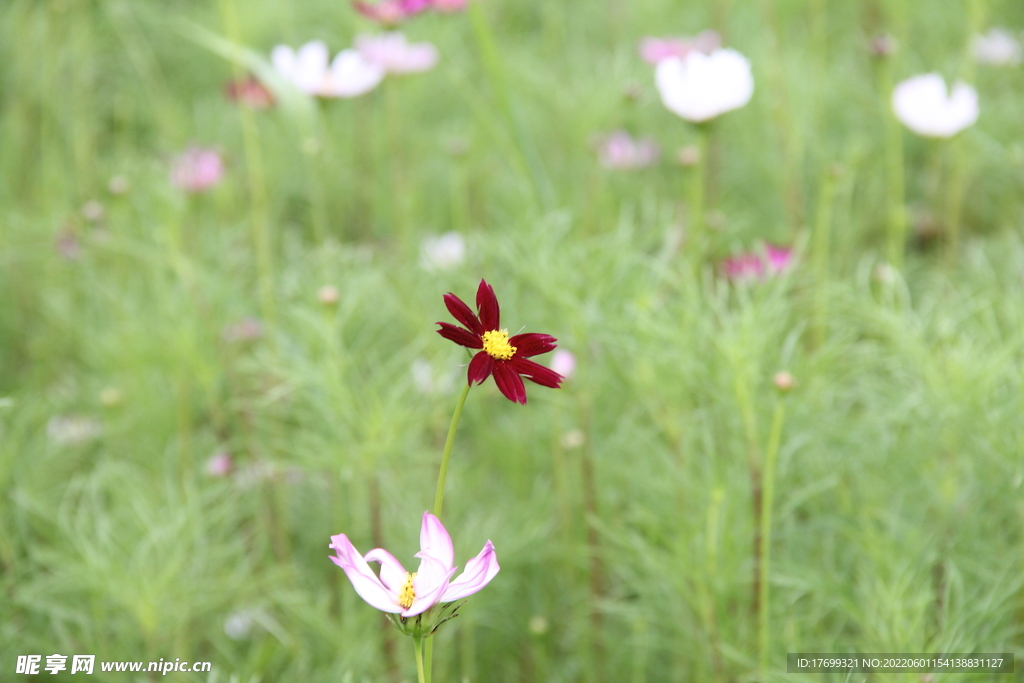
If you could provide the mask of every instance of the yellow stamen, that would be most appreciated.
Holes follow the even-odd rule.
[[[405,609],[409,609],[411,606],[415,598],[415,593],[413,583],[416,573],[408,573],[399,593],[398,604]]]
[[[485,332],[482,337],[483,341],[483,350],[497,360],[508,360],[512,358],[516,351],[516,347],[510,345],[507,328],[500,330],[494,330]]]

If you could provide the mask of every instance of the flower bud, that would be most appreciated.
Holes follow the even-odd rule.
[[[796,383],[792,374],[787,371],[781,371],[776,373],[773,379],[774,385],[779,392],[783,394],[787,393],[793,389]]]

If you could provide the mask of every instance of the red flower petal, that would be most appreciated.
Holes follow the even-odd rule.
[[[456,320],[463,324],[466,328],[477,335],[482,335],[485,330],[481,325],[480,321],[468,306],[459,298],[452,293],[449,293],[443,296],[446,307]]]
[[[527,401],[525,386],[518,374],[511,366],[509,362],[500,361],[494,364],[493,374],[496,384],[503,395],[511,401],[525,405]]]
[[[537,333],[526,333],[513,336],[509,340],[510,345],[516,348],[516,352],[515,357],[529,357],[549,352],[556,348],[556,338],[549,335]]]
[[[442,328],[436,331],[442,336],[447,339],[465,347],[477,349],[482,348],[483,344],[479,335],[475,335],[469,331],[449,323],[437,322]]]
[[[483,383],[492,373],[494,366],[494,360],[490,355],[482,351],[473,356],[468,368],[467,379],[470,384],[476,383],[477,384]]]
[[[500,318],[500,308],[492,287],[482,279],[480,283],[476,297],[476,301],[481,325],[482,323],[483,331],[499,330]]]
[[[517,352],[517,356],[508,361],[508,365],[516,372],[526,377],[532,381],[543,386],[554,388],[560,388],[561,382],[565,379],[562,375],[550,369],[539,364],[524,358],[520,358]]]

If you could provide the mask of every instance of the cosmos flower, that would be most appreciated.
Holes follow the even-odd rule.
[[[431,272],[449,270],[457,267],[465,261],[466,247],[465,241],[461,234],[455,231],[450,231],[438,236],[430,236],[423,239],[421,246],[420,263],[424,269]]]
[[[765,246],[764,254],[752,252],[744,253],[725,259],[722,263],[723,272],[730,280],[745,282],[763,280],[766,275],[772,276],[777,275],[789,269],[792,264],[793,256],[792,248],[778,247],[769,244]]]
[[[359,0],[355,0],[352,5],[360,14],[383,25],[394,26],[409,18],[426,10],[431,7],[431,0],[382,0],[373,4]]]
[[[749,62],[744,56],[732,49],[717,49],[707,55],[698,51],[691,51],[683,58],[672,56],[659,61],[656,68],[656,84],[664,104],[670,111],[691,122],[704,122],[728,111],[744,106],[751,99],[754,89],[754,83]]]
[[[223,161],[215,149],[191,147],[174,159],[170,178],[173,185],[178,188],[192,193],[201,192],[214,186],[220,181],[224,173]]]
[[[410,617],[422,614],[437,604],[453,602],[469,596],[479,591],[491,581],[500,569],[492,542],[488,540],[479,554],[467,562],[464,572],[455,580],[450,579],[455,574],[453,545],[449,534],[436,516],[424,511],[420,535],[421,551],[414,556],[421,559],[417,572],[407,572],[401,563],[383,548],[374,549],[361,557],[345,534],[332,536],[330,547],[338,554],[329,558],[344,570],[357,593],[370,605],[384,612]],[[380,563],[379,578],[369,567],[368,562]]]
[[[664,38],[646,37],[642,39],[639,45],[640,56],[646,61],[652,64],[656,64],[669,57],[684,58],[690,52],[694,50],[708,54],[719,48],[721,44],[720,36],[716,31],[708,29],[702,32],[693,38]]]
[[[623,130],[616,130],[600,140],[597,149],[600,162],[605,168],[626,170],[642,168],[652,165],[658,158],[660,151],[656,142],[651,138],[634,139],[629,133]]]
[[[273,95],[260,81],[250,74],[246,77],[229,81],[225,87],[225,94],[230,100],[254,109],[265,109],[275,105],[275,99]]]
[[[361,35],[356,38],[356,49],[365,60],[381,67],[386,73],[397,74],[413,73],[426,71],[434,67],[438,60],[438,51],[432,44],[424,42],[410,44],[403,33],[395,31],[373,36]]]
[[[437,11],[444,13],[452,13],[461,11],[465,8],[467,0],[433,0],[431,7]]]
[[[276,45],[271,54],[271,59],[276,71],[303,93],[323,97],[351,98],[365,93],[377,86],[385,76],[385,71],[380,65],[369,62],[355,49],[342,50],[328,66],[329,53],[326,44],[321,41],[310,41],[296,51],[285,45]]]
[[[971,44],[972,53],[976,61],[986,64],[995,65],[1016,65],[1021,63],[1023,57],[1021,44],[1010,30],[999,27],[992,27],[985,34],[973,36]]]
[[[977,119],[979,111],[977,91],[970,86],[958,81],[949,93],[943,77],[935,72],[910,78],[898,84],[893,92],[892,101],[894,113],[903,124],[919,135],[936,138],[948,138],[973,124]]]
[[[526,391],[521,376],[543,386],[559,388],[564,378],[556,372],[527,359],[554,350],[556,338],[546,334],[528,333],[509,337],[507,329],[500,329],[500,308],[492,287],[481,279],[476,298],[478,314],[474,314],[464,302],[452,293],[445,294],[444,301],[447,309],[464,327],[438,321],[440,335],[464,347],[481,350],[470,361],[467,374],[469,384],[482,383],[493,374],[495,382],[502,394],[511,401],[526,405]]]

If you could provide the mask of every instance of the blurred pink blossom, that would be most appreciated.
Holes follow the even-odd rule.
[[[657,160],[660,151],[658,146],[652,138],[635,139],[627,132],[623,130],[617,130],[599,140],[597,152],[601,164],[605,167],[611,169],[635,169],[650,166]]]
[[[211,148],[190,147],[173,161],[170,179],[173,185],[178,188],[190,192],[202,192],[216,185],[221,179],[224,173],[224,168],[222,160],[218,152]]]
[[[639,46],[639,53],[644,60],[652,64],[656,64],[662,60],[671,57],[683,58],[690,52],[695,50],[702,53],[709,54],[721,46],[721,39],[717,32],[709,29],[702,32],[693,38],[663,38],[647,37],[642,39]]]
[[[233,463],[231,455],[225,451],[219,451],[209,458],[206,464],[206,472],[209,476],[218,477],[224,477],[230,474],[233,468]]]
[[[362,35],[356,37],[356,48],[363,59],[382,68],[386,73],[399,74],[422,72],[431,69],[438,62],[438,51],[431,43],[409,43],[403,33],[395,31],[374,36]]]
[[[409,18],[430,8],[432,4],[431,0],[382,0],[373,4],[360,0],[355,0],[352,5],[360,14],[376,22],[389,26],[394,26]]]
[[[275,105],[275,99],[272,93],[257,79],[253,75],[230,81],[225,85],[225,94],[230,100],[254,109],[265,109]]]
[[[555,351],[552,356],[550,368],[567,379],[573,374],[576,366],[576,361],[575,357],[571,352],[561,349]]]
[[[466,7],[467,0],[433,0],[432,7],[439,12],[450,13],[461,11]]]
[[[730,280],[747,282],[757,280],[763,280],[767,276],[773,276],[783,273],[791,267],[794,253],[790,247],[777,247],[767,243],[763,253],[755,252],[742,253],[726,259],[722,263],[723,272]]]

